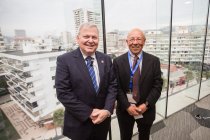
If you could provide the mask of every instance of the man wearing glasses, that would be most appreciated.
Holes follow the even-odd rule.
[[[117,99],[117,109],[116,111],[120,128],[121,140],[131,140],[133,132],[134,123],[136,122],[138,127],[139,137],[140,140],[149,140],[150,130],[154,120],[155,120],[155,105],[161,93],[163,81],[161,75],[160,62],[158,58],[152,55],[147,53],[142,50],[144,46],[146,39],[144,33],[139,29],[135,28],[129,32],[126,41],[129,48],[128,52],[116,58],[113,63],[115,72],[117,77],[119,86],[118,89],[119,89]]]

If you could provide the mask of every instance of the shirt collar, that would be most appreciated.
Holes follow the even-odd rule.
[[[81,51],[81,48],[80,50],[84,59],[86,59],[88,56]],[[95,60],[96,56],[94,52],[91,56],[95,61],[96,59]]]
[[[129,52],[132,58],[136,57],[135,56],[129,49]],[[139,59],[142,54],[144,52],[142,51],[137,55],[138,57]]]

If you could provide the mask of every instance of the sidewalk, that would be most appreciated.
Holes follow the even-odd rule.
[[[31,120],[16,104],[13,101],[0,105],[0,107],[4,113],[10,121],[11,123],[14,127],[20,136],[22,140],[30,140],[33,138],[36,140],[40,140],[49,139],[55,136],[55,129],[48,130],[45,128],[40,126],[36,123]],[[57,130],[58,135],[61,135],[61,131],[62,130],[58,129]]]

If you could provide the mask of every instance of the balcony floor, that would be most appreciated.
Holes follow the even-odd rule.
[[[178,112],[172,115],[166,119],[157,123],[153,125],[151,132],[150,140],[209,140],[210,136],[210,118],[206,120],[202,119],[197,119],[196,120],[195,115],[199,114],[202,116],[208,116],[210,117],[210,95],[209,95],[202,99],[198,102],[189,106]],[[137,135],[135,135],[132,140],[138,140]]]

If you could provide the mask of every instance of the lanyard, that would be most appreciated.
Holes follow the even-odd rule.
[[[142,52],[140,56],[140,57],[137,61],[136,65],[135,65],[133,70],[132,65],[131,55],[129,51],[128,53],[128,57],[130,68],[130,78],[129,87],[132,92],[133,84],[133,78],[134,74],[138,68],[140,63],[141,63],[143,56]]]

